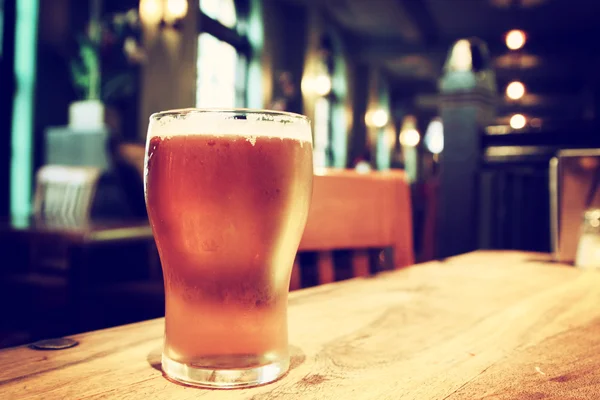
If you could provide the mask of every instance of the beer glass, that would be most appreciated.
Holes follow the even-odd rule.
[[[306,222],[312,190],[312,137],[309,120],[303,116],[291,113],[242,109],[220,110],[185,109],[158,113],[151,116],[146,146],[144,186],[147,210],[162,264],[166,299],[165,337],[161,367],[168,378],[194,386],[228,388],[250,386],[271,382],[285,373],[289,366],[287,327],[287,298],[292,265]]]

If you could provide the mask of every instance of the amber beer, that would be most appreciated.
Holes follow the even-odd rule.
[[[306,221],[312,188],[312,149],[309,122],[305,117],[296,114],[241,110],[221,111],[183,110],[156,114],[151,117],[147,144],[145,190],[148,213],[163,267],[166,302],[166,324],[162,366],[165,373],[172,379],[199,386],[220,387],[250,386],[275,380],[289,369],[287,333],[287,298],[291,269]]]

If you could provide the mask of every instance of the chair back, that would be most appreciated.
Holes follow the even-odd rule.
[[[301,241],[299,251],[317,251],[317,272],[319,284],[333,282],[336,278],[332,250],[352,250],[351,264],[352,276],[367,276],[371,273],[372,250],[377,250],[377,255],[385,248],[393,248],[393,267],[398,268],[414,264],[414,257],[410,190],[406,174],[402,171],[373,172],[362,174],[352,170],[327,169],[316,174],[314,179],[312,203],[303,237]],[[301,287],[299,267],[297,262],[292,276],[291,288]]]

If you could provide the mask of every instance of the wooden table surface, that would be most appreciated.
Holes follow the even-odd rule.
[[[153,239],[152,232],[150,226],[146,220],[135,219],[129,220],[99,220],[93,221],[83,224],[76,224],[65,221],[51,221],[37,220],[34,218],[22,218],[20,219],[0,219],[0,235],[25,236],[29,236],[50,235],[59,236],[74,243],[86,244],[87,243],[149,239]]]
[[[289,318],[292,367],[287,375],[275,383],[256,388],[228,391],[190,388],[166,381],[159,370],[163,323],[161,319],[75,336],[80,346],[60,351],[38,351],[23,347],[0,351],[0,398],[5,399],[247,399],[259,400],[286,399],[600,399],[600,273],[579,271],[571,267],[551,263],[547,255],[512,252],[477,252],[379,275],[373,278],[350,280],[291,293]]]

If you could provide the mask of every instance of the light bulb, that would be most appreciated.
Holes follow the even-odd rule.
[[[371,115],[371,119],[372,125],[378,128],[381,128],[387,125],[389,117],[388,113],[384,110],[380,109],[373,111]]]
[[[516,130],[524,128],[526,124],[526,118],[521,114],[514,114],[510,119],[510,124],[511,128],[516,129]]]
[[[161,21],[163,12],[163,0],[140,0],[139,13],[141,21],[145,24],[152,25],[156,25]]]
[[[415,129],[407,129],[400,132],[399,139],[401,145],[407,147],[415,147],[420,141],[420,136],[419,132]]]
[[[524,32],[520,30],[512,30],[506,34],[506,44],[509,49],[513,50],[517,50],[521,48],[525,45],[526,40],[526,36]]]
[[[186,16],[188,9],[188,4],[187,0],[167,0],[166,5],[165,20],[172,22],[177,21],[182,19]]]
[[[318,75],[313,82],[313,88],[316,94],[320,96],[325,96],[329,94],[331,90],[332,86],[332,83],[330,77],[326,75]]]
[[[424,138],[424,142],[427,148],[431,153],[436,154],[440,154],[443,150],[444,144],[443,127],[442,120],[436,119],[431,121],[428,127]]]
[[[506,89],[506,93],[507,97],[513,100],[517,100],[523,97],[525,93],[525,87],[522,83],[517,81],[513,81],[508,85]]]

